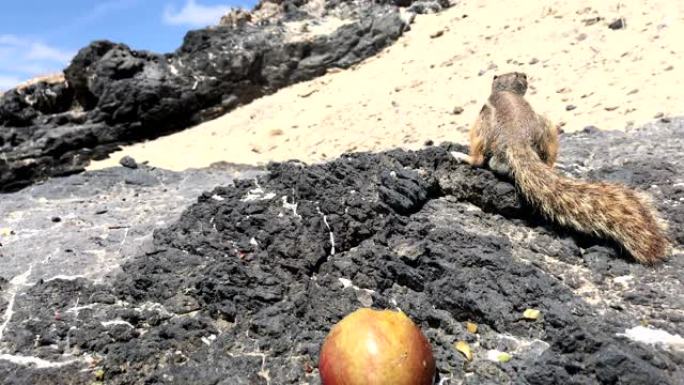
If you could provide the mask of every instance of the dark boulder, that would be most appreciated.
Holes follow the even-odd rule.
[[[50,176],[79,171],[92,159],[104,156],[118,145],[157,137],[214,118],[254,99],[272,93],[285,86],[323,75],[331,68],[346,68],[376,53],[396,40],[408,27],[395,3],[327,2],[322,12],[308,6],[308,1],[261,2],[254,11],[275,7],[278,11],[268,17],[244,16],[234,23],[188,32],[181,45],[175,52],[165,55],[133,50],[126,45],[105,41],[97,41],[80,50],[64,72],[65,80],[54,84],[43,83],[7,92],[0,99],[0,146],[3,162],[0,166],[0,191],[7,191]],[[331,15],[348,21],[329,35],[301,36],[287,28],[287,23],[296,20],[322,24]],[[76,138],[75,133],[81,133],[88,138]],[[55,137],[61,133],[69,133],[64,138]]]
[[[244,170],[243,179],[232,179],[231,168],[194,170],[178,173],[144,167],[134,169],[120,167],[51,180],[0,199],[0,212],[10,212],[16,236],[0,228],[0,313],[13,315],[2,325],[0,376],[7,385],[44,383],[95,384],[320,384],[317,368],[320,345],[333,324],[358,307],[401,309],[423,329],[434,351],[438,373],[435,384],[573,384],[678,385],[684,382],[684,355],[676,340],[684,325],[684,261],[680,251],[657,267],[638,265],[612,245],[553,226],[521,202],[511,181],[454,161],[448,151],[465,151],[465,146],[444,144],[415,151],[347,154],[331,162],[308,166],[295,162],[269,164],[267,173]],[[640,131],[584,133],[562,136],[561,168],[572,176],[620,181],[652,195],[674,234],[684,233],[680,206],[684,176],[684,121],[674,118],[672,124],[657,124]],[[638,332],[648,331],[671,337],[674,342],[639,341]],[[468,361],[453,345],[459,340],[469,343],[474,357]],[[536,321],[523,317],[526,308],[541,311]],[[467,330],[466,322],[477,323],[477,333]],[[503,351],[511,355],[508,362],[497,359]]]

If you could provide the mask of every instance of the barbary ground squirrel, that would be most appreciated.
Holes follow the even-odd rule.
[[[611,239],[626,249],[635,259],[644,264],[653,264],[664,259],[669,252],[670,245],[664,224],[645,196],[622,185],[599,182],[591,183],[565,177],[554,171],[553,166],[557,158],[558,146],[558,129],[547,119],[537,114],[524,98],[527,88],[527,77],[524,73],[515,72],[494,76],[491,93],[470,131],[470,154],[451,153],[458,159],[474,166],[482,166],[486,162],[493,171],[512,176],[519,190],[529,203],[537,208],[550,219],[562,225],[571,227],[581,232]]]

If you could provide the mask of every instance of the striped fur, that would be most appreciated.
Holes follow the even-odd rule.
[[[553,170],[558,148],[558,138],[555,126],[545,118],[535,113],[524,97],[527,87],[527,78],[525,74],[515,72],[494,77],[491,95],[470,131],[470,163],[475,166],[483,165],[486,158],[491,169],[512,174],[518,188],[530,203],[538,208],[545,216],[563,226],[570,227],[578,231],[614,240],[623,247],[638,261],[644,264],[653,264],[664,259],[670,251],[670,243],[667,238],[665,225],[645,196],[622,185],[598,182],[593,183],[567,178]]]
[[[664,259],[668,252],[669,242],[664,233],[663,225],[648,202],[637,193],[621,185],[598,182],[590,183],[561,176],[548,165],[543,163],[537,154],[528,146],[509,146],[506,150],[506,158],[510,166],[518,188],[530,203],[542,211],[547,217],[563,226],[567,226],[579,231],[614,240],[626,249],[635,259],[644,264],[653,264]]]

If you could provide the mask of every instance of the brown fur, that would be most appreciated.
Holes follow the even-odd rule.
[[[549,120],[535,113],[524,97],[527,87],[527,78],[525,74],[515,72],[494,77],[491,94],[470,131],[470,153],[467,161],[475,166],[481,166],[488,160],[490,168],[496,171],[512,174],[519,189],[529,202],[538,208],[550,219],[562,225],[571,227],[579,231],[609,238],[619,243],[638,261],[645,264],[651,264],[665,259],[670,247],[662,222],[646,199],[636,192],[618,184],[600,183],[590,183],[564,177],[553,170],[558,150],[558,130]]]

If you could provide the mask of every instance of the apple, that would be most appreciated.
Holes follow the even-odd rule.
[[[388,310],[375,310],[368,308],[361,308],[347,315],[332,328],[321,347],[319,363],[319,371],[323,385],[433,385],[435,370],[435,363],[430,344],[419,328],[403,312]]]

